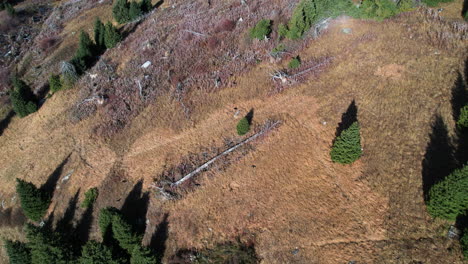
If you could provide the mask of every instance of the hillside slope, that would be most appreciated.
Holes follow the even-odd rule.
[[[274,41],[252,41],[245,38],[246,30],[262,17],[281,19],[290,14],[293,5],[286,1],[275,1],[275,8],[266,8],[263,1],[247,11],[236,0],[209,5],[202,1],[167,2],[135,27],[118,47],[107,51],[74,88],[54,94],[36,113],[21,119],[14,117],[0,136],[0,191],[6,207],[19,205],[14,193],[15,178],[27,179],[39,186],[47,181],[58,182],[49,212],[57,217],[64,214],[76,194],[81,198],[88,188],[98,186],[100,193],[93,214],[92,237],[99,239],[96,222],[99,209],[108,206],[122,207],[146,223],[145,241],[149,244],[154,234],[167,221],[168,227],[164,250],[167,259],[181,249],[199,249],[239,238],[254,242],[256,252],[264,263],[393,263],[462,263],[458,243],[446,238],[447,222],[431,219],[426,210],[423,197],[427,160],[434,156],[432,144],[447,144],[435,150],[457,147],[449,139],[454,138],[453,95],[459,88],[466,89],[468,24],[442,17],[436,11],[421,8],[381,22],[354,19],[343,16],[333,20],[317,39],[308,37],[300,42],[285,43],[292,53],[281,59],[270,58],[269,53],[276,45]],[[161,200],[155,188],[163,180],[181,178],[175,167],[186,165],[197,166],[240,139],[234,130],[239,118],[247,114],[253,108],[253,125],[259,127],[269,120],[281,120],[280,126],[201,174],[181,191],[181,199]],[[357,109],[364,154],[356,163],[346,166],[330,162],[329,151],[341,118],[354,100]],[[329,62],[293,85],[277,86],[269,74],[286,67],[290,57],[299,55],[304,64],[328,58]],[[233,31],[219,31],[214,28],[224,18],[237,21],[242,18]],[[103,105],[83,103],[83,99],[97,95],[107,98]],[[152,65],[144,70],[140,65],[150,60]],[[77,208],[75,220],[85,211]],[[138,80],[144,87],[144,95],[139,91]],[[201,38],[186,30],[205,34]],[[143,203],[146,191],[150,200]],[[461,0],[450,4],[461,6]]]

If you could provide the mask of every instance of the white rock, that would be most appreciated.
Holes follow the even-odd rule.
[[[146,68],[150,66],[151,64],[151,62],[149,61],[147,61],[140,67],[145,68]]]

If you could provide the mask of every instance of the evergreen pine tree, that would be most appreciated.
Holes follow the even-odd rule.
[[[78,67],[82,68],[83,72],[87,69],[91,62],[95,50],[95,46],[89,35],[89,34],[82,30],[80,33],[79,40],[79,45],[74,58],[78,60]]]
[[[105,40],[104,42],[105,36],[105,27],[104,25],[98,17],[96,17],[94,24],[94,39],[96,46],[99,50],[99,52],[101,52],[105,50]]]
[[[129,16],[130,20],[133,20],[139,17],[142,13],[140,4],[134,1],[132,1],[131,3],[130,1]]]
[[[83,246],[82,251],[81,257],[79,259],[79,264],[119,264],[119,261],[113,259],[112,253],[111,249],[104,245],[95,241],[90,240]]]
[[[29,241],[28,246],[31,250],[32,264],[66,264],[73,263],[75,259],[72,251],[70,246],[61,238],[59,234],[33,225],[28,223],[25,229],[27,237]]]
[[[37,111],[37,107],[33,100],[33,96],[31,91],[28,85],[23,81],[16,77],[13,77],[12,80],[13,85],[13,89],[9,93],[11,102],[12,102],[13,109],[20,117],[24,117],[36,111]]]
[[[16,11],[13,6],[9,3],[8,2],[4,4],[4,6],[8,14],[8,15],[12,16],[16,15]]]
[[[105,47],[109,49],[115,47],[122,39],[122,38],[118,30],[109,22],[107,22],[105,26]]]
[[[457,126],[461,127],[462,128],[468,128],[468,105],[466,105],[460,109],[460,115],[457,121]]]
[[[460,239],[460,243],[462,250],[463,255],[466,261],[467,259],[468,261],[468,227],[465,227],[463,231],[463,235],[462,236]]]
[[[337,137],[332,147],[331,152],[331,157],[332,161],[344,164],[349,164],[354,162],[360,157],[362,153],[360,141],[360,128],[358,122],[354,122],[351,126],[342,132],[340,136]]]
[[[119,210],[113,207],[107,207],[102,209],[101,210],[99,215],[98,224],[104,241],[105,239],[106,241],[106,236],[110,233],[112,232],[112,225],[113,217],[118,211]]]
[[[250,129],[250,125],[246,117],[245,117],[240,120],[239,121],[236,128],[237,128],[237,131],[238,135],[245,135]]]
[[[10,264],[30,264],[31,262],[31,253],[29,248],[25,244],[18,241],[12,242],[14,241],[6,240],[4,242],[4,246],[8,255]]]
[[[157,263],[157,259],[155,254],[148,248],[140,246],[142,245],[139,245],[135,246],[132,252],[130,262],[132,264],[155,264]]]
[[[271,20],[266,19],[262,19],[251,29],[249,33],[251,38],[256,38],[261,40],[268,36],[271,32]]]
[[[142,13],[146,13],[150,11],[151,11],[152,7],[153,8],[151,0],[142,0],[140,3],[140,8],[142,12]]]
[[[457,216],[465,212],[468,208],[468,165],[466,165],[461,169],[457,169],[441,181],[432,186],[429,192],[429,198],[427,202],[427,209],[432,216],[441,218],[453,221],[456,220]]]
[[[115,4],[113,6],[113,10],[112,8],[113,15],[116,21],[121,24],[124,23],[128,22],[130,20],[129,11],[129,3],[126,1],[128,0],[116,0]]]
[[[136,234],[133,230],[131,225],[126,221],[120,213],[113,214],[112,223],[112,232],[114,237],[119,243],[120,247],[126,250],[131,254],[135,246],[139,245],[141,241],[141,237]]]
[[[305,32],[310,29],[316,17],[315,5],[313,0],[302,0],[293,11],[293,14],[288,24],[288,28],[289,30],[287,35],[291,39],[297,39],[303,36]]]
[[[26,216],[30,219],[34,221],[39,221],[45,213],[48,208],[50,203],[50,196],[39,189],[31,183],[24,181],[20,179],[17,179],[16,190],[19,196],[20,200],[21,206]]]

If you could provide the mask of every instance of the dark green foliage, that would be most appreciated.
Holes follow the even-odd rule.
[[[96,188],[92,188],[85,192],[85,198],[81,205],[82,208],[89,208],[94,202],[97,199],[98,195],[98,189]]]
[[[116,1],[113,6],[112,12],[115,19],[120,24],[128,22],[130,19],[129,10],[130,6],[127,0],[116,0]]]
[[[11,102],[12,102],[13,109],[20,117],[24,117],[38,110],[35,102],[33,102],[33,96],[29,87],[25,82],[16,77],[12,78],[13,88],[9,93]]]
[[[62,85],[61,80],[59,75],[51,75],[49,79],[49,88],[52,93],[54,93],[62,89]]]
[[[107,22],[105,26],[105,44],[106,48],[112,48],[116,46],[122,39],[122,37],[117,29],[109,22]]]
[[[152,0],[142,0],[140,3],[140,8],[142,13],[146,13],[150,11],[153,7],[151,1]]]
[[[113,218],[114,215],[118,213],[118,209],[117,209],[113,207],[108,207],[101,209],[99,216],[98,223],[103,238],[105,238],[106,234],[107,234],[112,231],[111,229]]]
[[[333,145],[330,153],[332,161],[343,164],[349,164],[354,162],[360,157],[362,153],[360,141],[360,128],[358,122],[354,122],[350,127],[343,131],[341,133],[336,139]]]
[[[271,20],[265,19],[261,19],[256,25],[256,26],[251,29],[249,33],[251,38],[263,39],[268,36],[271,32]]]
[[[398,9],[396,5],[393,1],[389,0],[365,0],[361,6],[360,8],[362,11],[361,17],[364,18],[370,18],[383,19],[388,18],[398,13]]]
[[[10,264],[30,264],[31,262],[31,255],[30,250],[26,245],[26,244],[16,241],[14,242],[9,240],[5,240],[4,246],[5,246],[6,251],[9,258]]]
[[[113,259],[112,253],[111,249],[104,245],[95,241],[91,240],[83,246],[81,256],[79,260],[79,264],[117,264],[120,262]]]
[[[140,245],[136,245],[133,250],[131,254],[130,264],[155,264],[157,263],[157,259],[155,254],[149,248],[143,247]]]
[[[427,6],[431,7],[435,7],[440,3],[448,3],[454,1],[452,0],[423,0],[422,2],[426,4]]]
[[[35,186],[31,183],[24,181],[20,179],[17,179],[16,191],[19,195],[21,206],[26,216],[30,219],[34,221],[39,221],[45,213],[49,206],[50,202],[50,196],[46,193]]]
[[[463,230],[463,234],[461,238],[460,239],[460,244],[462,249],[463,255],[466,260],[468,260],[468,227]]]
[[[237,131],[238,135],[245,135],[250,129],[250,125],[247,118],[245,117],[240,120],[239,121],[237,125]]]
[[[31,250],[32,264],[66,264],[73,263],[74,259],[73,253],[70,246],[64,241],[58,233],[42,228],[35,226],[31,224],[27,224],[25,229],[27,237],[29,241],[28,246]]]
[[[79,37],[79,44],[74,57],[70,62],[72,63],[76,70],[79,75],[85,72],[91,64],[94,56],[97,52],[97,48],[91,39],[88,33],[87,33],[82,30]]]
[[[280,55],[280,53],[284,52],[286,49],[284,45],[282,44],[277,45],[276,47],[272,49],[271,54],[272,56],[276,56]]]
[[[200,264],[223,263],[233,263],[252,264],[259,263],[254,250],[252,247],[247,247],[243,245],[239,244],[225,244],[223,245],[219,245],[212,249],[208,249],[203,251],[198,252],[196,256],[195,263]]]
[[[316,17],[316,13],[314,0],[302,0],[296,7],[293,12],[293,14],[288,24],[288,31],[287,36],[291,39],[297,39],[303,36],[305,32],[309,30],[314,22]],[[282,31],[286,31],[283,28]]]
[[[133,20],[141,16],[142,12],[140,8],[140,4],[139,4],[134,1],[132,1],[131,3],[130,1],[129,16],[130,20]]]
[[[8,3],[4,3],[4,7],[6,10],[8,14],[8,15],[12,16],[16,15],[16,11],[13,6],[9,3],[7,2]]]
[[[462,128],[468,128],[468,105],[466,105],[460,109],[460,115],[458,120],[457,121],[457,126],[461,127]]]
[[[292,69],[298,68],[301,64],[301,62],[299,56],[296,56],[298,57],[294,57],[293,60],[292,58],[288,65],[289,68]]]
[[[278,27],[278,32],[279,36],[284,37],[286,37],[288,33],[288,29],[286,25],[282,24],[281,23]]]
[[[105,50],[105,27],[104,25],[99,18],[96,18],[94,24],[94,39],[96,47],[101,51],[101,52]]]
[[[112,233],[114,237],[118,242],[121,248],[127,250],[127,252],[131,254],[135,246],[140,244],[141,237],[136,234],[133,230],[131,225],[126,221],[120,213],[114,213],[112,220]]]
[[[440,182],[439,182],[432,186],[429,192],[429,198],[427,202],[427,209],[432,216],[454,221],[458,215],[464,213],[468,208],[468,165],[466,165],[461,169],[457,169]]]

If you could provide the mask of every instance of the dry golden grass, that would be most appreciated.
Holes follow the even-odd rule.
[[[178,164],[183,156],[199,151],[202,147],[221,146],[223,137],[235,137],[234,107],[241,109],[241,116],[251,109],[255,109],[254,122],[260,124],[269,118],[281,119],[284,123],[265,138],[254,143],[255,149],[238,162],[211,177],[201,176],[202,185],[181,200],[163,203],[152,196],[151,206],[169,214],[170,234],[167,253],[186,247],[205,247],[240,236],[255,239],[257,252],[265,263],[344,263],[353,260],[363,263],[409,263],[414,260],[429,263],[461,263],[460,254],[446,249],[453,246],[443,238],[447,222],[431,220],[426,211],[422,196],[421,165],[434,115],[438,112],[453,129],[450,101],[451,88],[466,52],[466,43],[452,39],[452,49],[438,49],[429,40],[424,31],[438,26],[436,22],[415,23],[422,15],[415,13],[381,23],[343,18],[336,20],[324,35],[299,54],[304,61],[313,57],[330,56],[334,58],[332,64],[318,76],[272,96],[273,84],[269,79],[269,73],[281,65],[263,62],[244,75],[232,77],[236,85],[208,94],[193,90],[188,96],[193,103],[191,120],[186,119],[179,104],[167,96],[161,96],[155,104],[148,107],[123,131],[114,138],[102,140],[92,136],[92,129],[100,120],[100,114],[76,124],[69,124],[67,110],[77,97],[77,89],[57,93],[36,113],[23,119],[15,119],[0,138],[0,175],[2,182],[0,192],[6,197],[13,195],[15,177],[21,177],[40,185],[71,152],[70,159],[62,170],[62,176],[74,170],[69,182],[60,186],[51,208],[62,211],[68,198],[81,188],[82,193],[91,186],[110,187],[114,175],[136,179],[144,178],[145,188],[168,167]],[[363,157],[353,165],[345,166],[332,163],[329,157],[329,149],[342,114],[354,98],[357,104],[364,151]],[[342,34],[341,28],[352,28],[352,34]],[[110,199],[99,206],[120,204]],[[300,250],[296,256],[291,253],[296,248]]]

